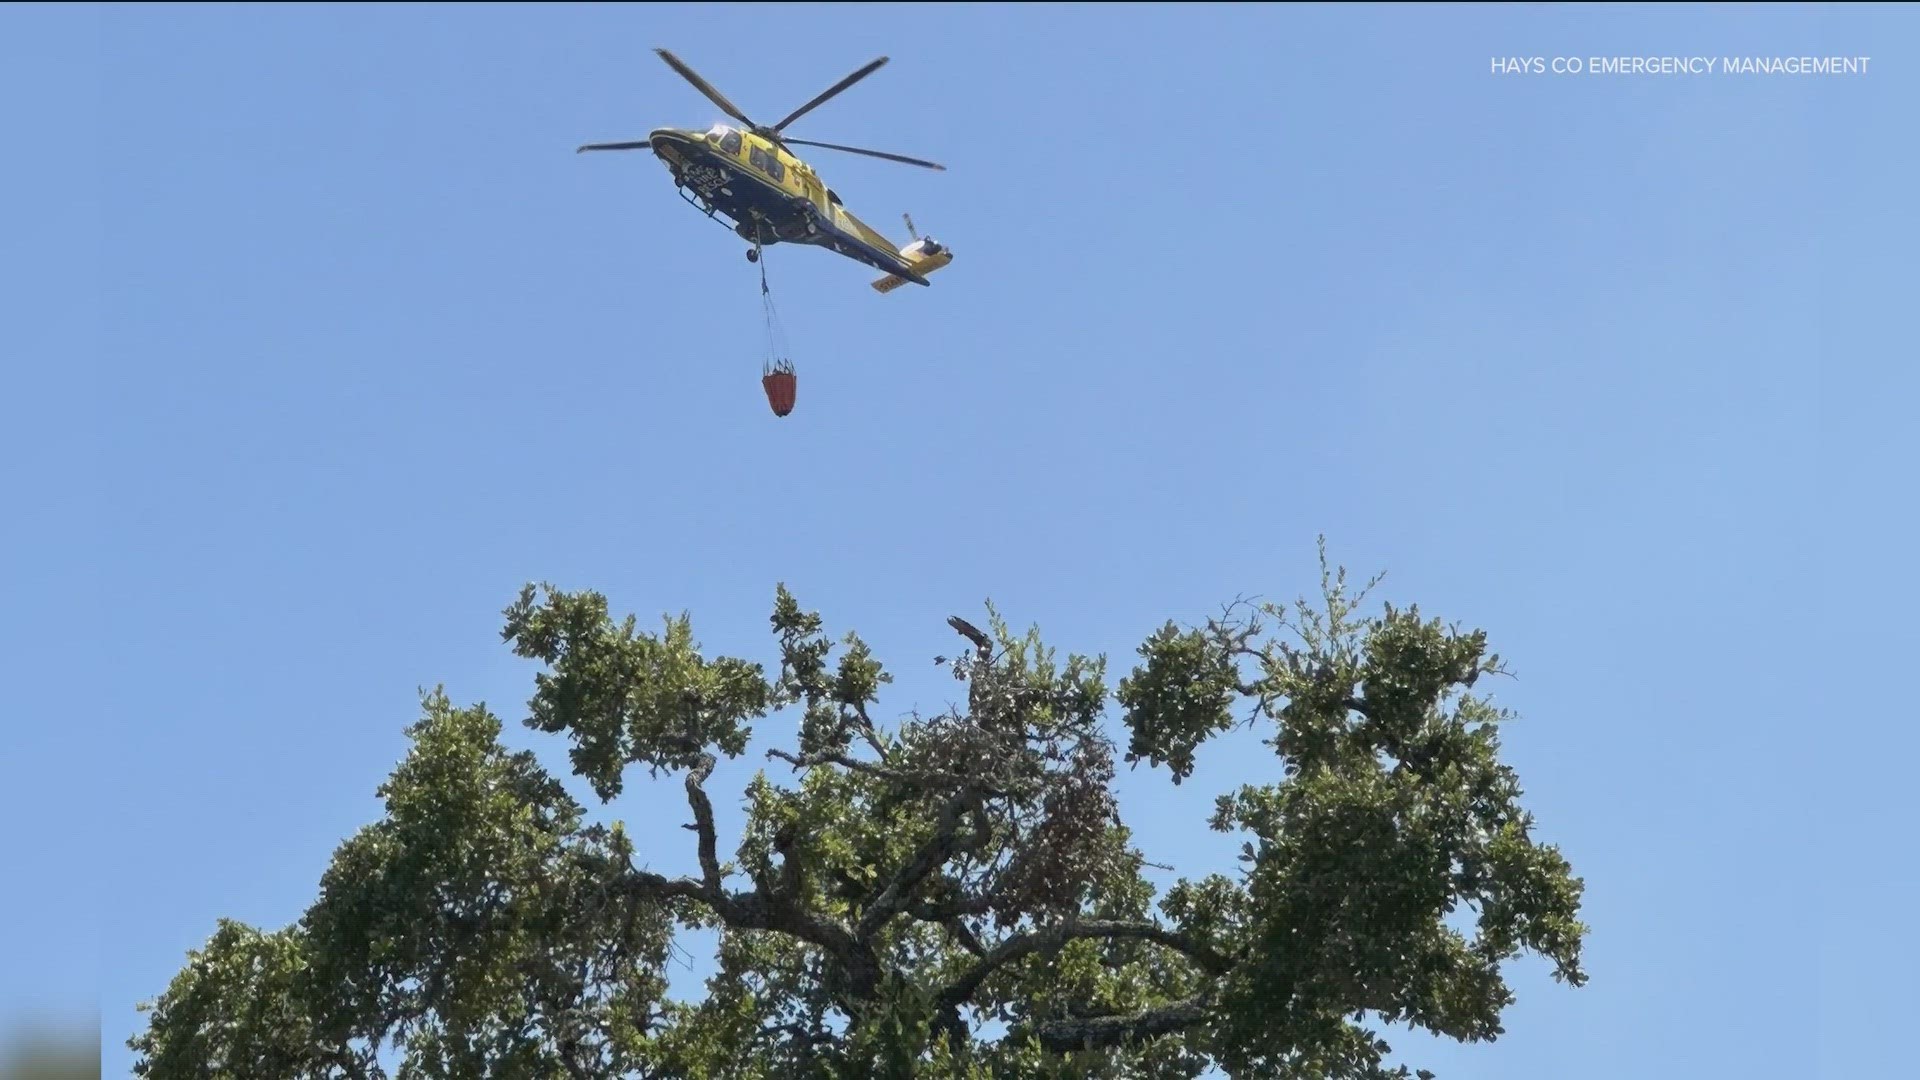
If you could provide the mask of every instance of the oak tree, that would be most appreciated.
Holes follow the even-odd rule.
[[[508,750],[493,714],[429,693],[405,758],[380,790],[386,813],[338,848],[311,905],[295,924],[270,932],[225,919],[156,1000],[134,1046],[143,1078],[265,1078],[988,1077],[1407,1077],[1378,1028],[1392,1022],[1467,1041],[1496,1038],[1511,995],[1502,964],[1526,952],[1547,959],[1557,979],[1581,985],[1580,883],[1556,848],[1538,841],[1515,774],[1498,756],[1502,711],[1476,685],[1502,669],[1481,631],[1464,632],[1389,604],[1363,615],[1364,594],[1323,564],[1320,598],[1287,606],[1237,602],[1201,627],[1166,625],[1140,645],[1134,668],[1110,690],[1103,657],[1057,656],[1033,631],[1017,638],[990,608],[986,631],[953,617],[961,648],[945,665],[964,686],[964,706],[887,722],[877,704],[891,677],[856,634],[838,640],[782,586],[770,619],[778,667],[702,652],[684,615],[652,634],[612,615],[602,594],[528,586],[505,612],[504,641],[538,665],[526,725],[569,740],[572,771],[604,802],[643,778],[679,782],[687,805],[679,820],[600,824],[529,753]],[[1259,728],[1273,754],[1270,781],[1219,793],[1210,828],[1244,837],[1238,868],[1186,877],[1157,892],[1118,812],[1112,782],[1119,763],[1161,769],[1173,784],[1194,783],[1201,744],[1242,724]],[[718,760],[746,754],[754,721],[789,708],[798,714],[798,740],[773,750],[746,790],[742,833],[723,838],[706,784]],[[665,971],[678,934],[703,930],[717,943],[713,973],[697,1001],[669,995]],[[673,843],[692,844],[698,872],[670,877],[645,866]]]

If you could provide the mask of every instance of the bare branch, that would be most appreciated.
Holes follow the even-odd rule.
[[[721,892],[722,884],[717,855],[717,843],[712,805],[702,786],[715,767],[716,761],[712,754],[702,753],[695,767],[688,774],[685,785],[689,801],[695,816],[698,839],[699,860],[706,889],[716,896]]]

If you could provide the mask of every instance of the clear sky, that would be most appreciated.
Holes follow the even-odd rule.
[[[1524,718],[1505,738],[1541,827],[1586,879],[1591,985],[1575,992],[1520,964],[1505,1038],[1474,1047],[1399,1042],[1441,1077],[1850,1077],[1888,1068],[1890,1028],[1912,1012],[1913,935],[1881,928],[1919,900],[1911,857],[1912,706],[1875,699],[1910,669],[1912,478],[1912,311],[1920,28],[1913,9],[820,6],[697,8],[452,6],[10,8],[0,18],[7,361],[8,563],[27,614],[7,626],[9,847],[0,1010],[99,1002],[106,1075],[126,1075],[135,1002],[156,994],[223,915],[277,928],[300,916],[335,845],[380,813],[374,790],[397,761],[423,685],[489,704],[559,772],[566,748],[518,727],[534,671],[499,643],[500,612],[525,580],[599,589],[646,622],[686,609],[708,649],[773,661],[765,620],[780,580],[839,631],[859,629],[897,676],[886,709],[940,708],[955,685],[929,663],[985,602],[1125,674],[1135,645],[1164,620],[1199,621],[1241,592],[1288,599],[1315,587],[1314,536],[1357,573],[1387,572],[1380,596],[1485,629],[1520,677],[1497,690]],[[776,420],[762,397],[759,284],[738,240],[683,205],[647,155],[574,155],[574,146],[720,118],[650,50],[671,47],[759,121],[771,122],[877,54],[893,63],[791,132],[941,160],[942,174],[820,150],[811,158],[855,212],[892,234],[903,210],[958,253],[930,288],[875,295],[869,269],[814,249],[774,248],[767,263],[800,374],[797,411]],[[1238,841],[1203,829],[1213,793],[1278,773],[1246,739],[1209,750],[1195,783],[1125,773],[1125,810],[1149,856],[1195,876],[1231,866]],[[1493,74],[1493,57],[1870,56],[1855,76]],[[678,788],[639,783],[612,811],[641,828],[656,868],[692,866]],[[725,830],[777,723],[712,784]]]

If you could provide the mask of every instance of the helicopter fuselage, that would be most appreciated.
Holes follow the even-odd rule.
[[[823,247],[886,273],[923,285],[930,284],[915,267],[939,256],[942,267],[952,256],[930,238],[915,241],[906,251],[847,211],[812,168],[781,145],[753,132],[718,124],[706,132],[672,128],[656,129],[649,134],[648,147],[670,170],[677,188],[704,213],[727,217],[737,235],[759,248],[785,242]]]

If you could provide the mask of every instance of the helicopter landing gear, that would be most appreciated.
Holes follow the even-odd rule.
[[[763,222],[757,212],[752,214],[752,225],[750,234],[746,223],[742,221],[739,231],[744,239],[749,239],[754,246],[746,252],[746,256],[749,262],[757,263],[760,261],[763,242]]]

